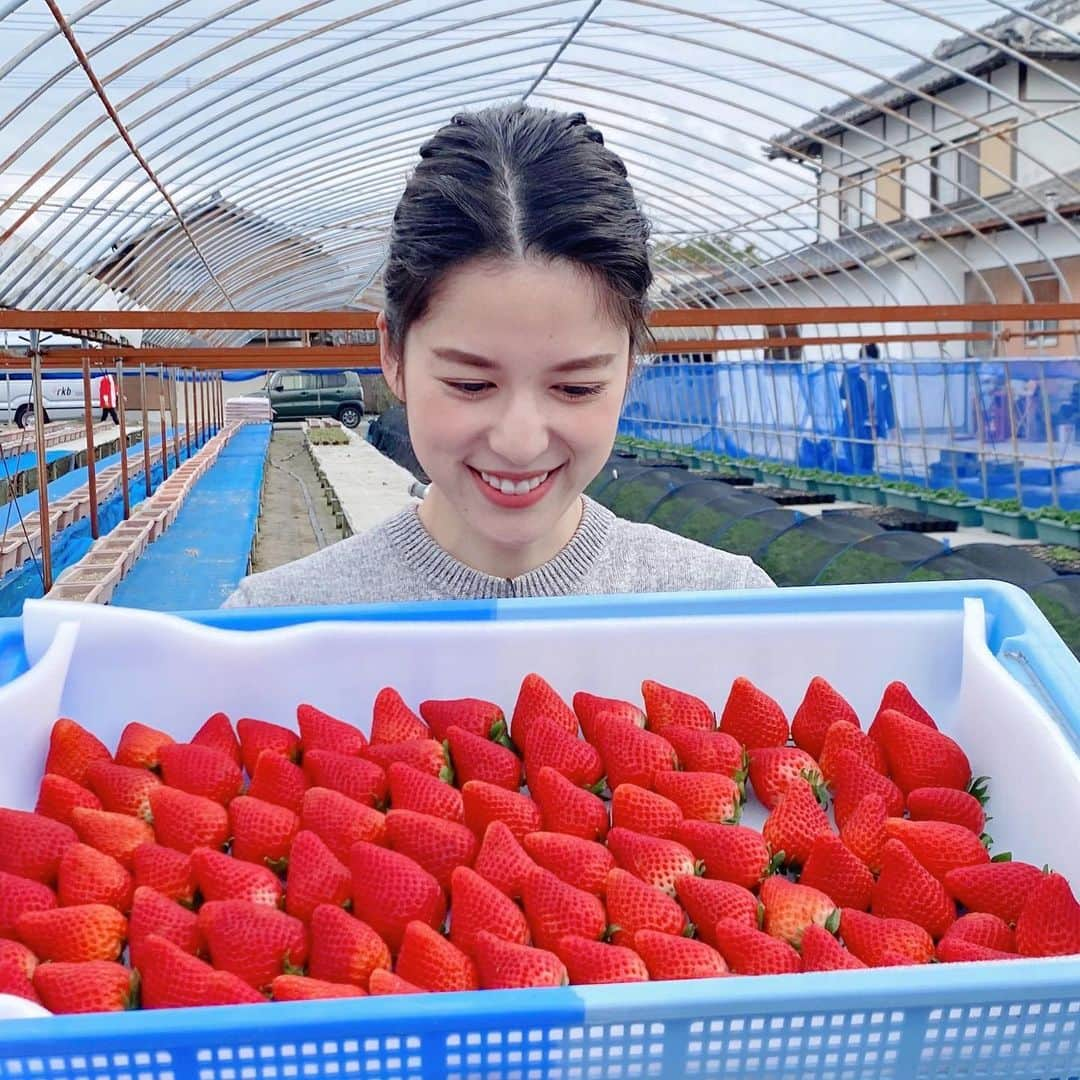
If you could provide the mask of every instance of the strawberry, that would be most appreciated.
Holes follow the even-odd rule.
[[[604,766],[599,753],[594,747],[584,740],[568,733],[556,723],[542,716],[537,716],[530,722],[526,739],[522,748],[527,775],[530,785],[541,767],[548,766],[563,774],[577,786],[595,788],[604,774]]]
[[[550,684],[537,674],[529,673],[522,681],[512,714],[510,732],[514,744],[520,749],[524,748],[528,729],[535,716],[542,715],[575,737],[579,729],[576,715]]]
[[[923,866],[939,880],[943,880],[948,871],[959,867],[983,864],[990,862],[989,853],[977,836],[963,826],[934,821],[911,821],[898,817],[886,819],[886,832],[890,839],[896,839],[904,843]]]
[[[520,908],[505,894],[475,871],[465,866],[458,866],[451,875],[451,903],[450,940],[465,953],[472,954],[476,936],[481,930],[486,930],[505,940],[521,944],[529,943],[528,924]]]
[[[194,873],[190,854],[183,853],[156,843],[139,845],[133,855],[133,883],[136,889],[141,886],[147,886],[165,896],[189,907],[193,906],[195,891]]]
[[[869,967],[891,966],[895,962],[921,964],[929,963],[934,953],[933,941],[925,929],[904,919],[884,918],[845,907],[841,912],[840,933],[846,947]]]
[[[730,735],[719,731],[709,731],[671,726],[665,729],[664,737],[674,749],[683,768],[689,771],[721,773],[739,782],[745,779],[745,767],[744,752],[740,743]]]
[[[212,747],[189,744],[175,743],[161,748],[160,752],[162,775],[165,783],[188,793],[208,798],[225,806],[241,792],[243,778],[239,767],[224,753]]]
[[[211,746],[223,752],[238,765],[242,765],[244,761],[239,740],[227,715],[221,711],[210,716],[189,741],[193,745]],[[257,761],[257,753],[251,761]]]
[[[61,857],[58,870],[57,900],[62,907],[94,903],[106,904],[125,914],[130,909],[134,887],[132,876],[116,859],[82,843],[68,847]]]
[[[802,963],[799,953],[787,942],[748,925],[740,920],[727,918],[720,920],[712,930],[717,950],[724,959],[733,975],[764,975],[797,973],[802,970]]]
[[[94,761],[111,761],[112,757],[107,748],[99,739],[76,722],[68,718],[60,718],[54,723],[50,737],[50,744],[43,772],[64,776],[82,786],[87,787],[89,765]]]
[[[473,865],[474,871],[509,897],[519,898],[526,878],[535,866],[508,825],[501,820],[493,820],[486,829]]]
[[[789,728],[786,716],[780,705],[746,678],[741,676],[735,679],[720,718],[719,729],[737,739],[747,750],[769,746],[783,746],[788,740]]]
[[[838,827],[843,831],[846,822],[865,795],[873,793],[881,796],[885,800],[886,811],[889,816],[897,816],[903,812],[904,794],[891,779],[866,766],[855,754],[848,750],[841,750],[836,756],[833,779],[830,783],[833,800],[833,811]]]
[[[213,967],[235,974],[257,990],[268,986],[277,975],[290,972],[284,969],[302,967],[308,956],[307,932],[303,923],[289,915],[265,905],[243,900],[227,900],[205,902],[198,913],[198,925],[205,939]]]
[[[500,820],[507,824],[518,840],[529,832],[538,831],[541,827],[541,817],[539,807],[527,796],[481,781],[468,781],[462,789],[465,823],[478,837],[482,837],[491,821]]]
[[[564,964],[553,952],[505,941],[485,931],[481,931],[475,936],[474,955],[480,984],[483,989],[499,989],[564,986],[568,984],[568,975]]]
[[[305,792],[309,786],[305,771],[285,757],[271,750],[266,750],[259,755],[247,792],[249,796],[284,807],[295,813],[300,812]]]
[[[612,720],[599,730],[596,745],[606,770],[608,786],[613,792],[622,783],[634,783],[646,788],[652,788],[657,773],[674,770],[678,762],[673,747],[661,736],[625,721]]]
[[[380,969],[387,970],[391,967],[391,957],[387,945],[371,926],[349,914],[336,905],[318,905],[312,913],[310,924],[310,946],[309,975],[320,980],[366,988],[373,972]]]
[[[929,873],[900,841],[889,839],[883,848],[881,872],[873,888],[871,910],[874,915],[883,918],[905,919],[922,927],[936,940],[941,937],[956,919],[955,905],[939,880]]]
[[[824,893],[807,885],[794,883],[779,875],[767,877],[761,886],[760,897],[764,912],[762,929],[768,934],[786,941],[798,948],[807,925],[816,924],[833,933],[839,926],[840,914],[833,900]]]
[[[945,939],[960,940],[998,951],[1012,953],[1016,952],[1015,934],[1006,922],[997,916],[988,913],[972,912],[960,917],[951,925],[944,936]]]
[[[385,815],[369,806],[355,801],[336,791],[320,787],[311,787],[304,793],[300,814],[301,828],[316,833],[323,841],[337,859],[347,865],[352,845],[360,840],[385,846],[386,840]]]
[[[918,821],[933,820],[947,822],[967,828],[977,836],[981,836],[986,820],[982,802],[974,794],[954,788],[936,787],[925,787],[912,790],[907,797],[907,808],[911,820]]]
[[[431,736],[440,741],[445,741],[450,726],[456,726],[475,735],[505,744],[509,742],[504,712],[497,704],[477,698],[459,698],[461,699],[429,700],[419,703],[419,713],[430,729]]]
[[[17,919],[16,928],[18,938],[42,960],[76,962],[92,960],[116,960],[120,955],[127,933],[127,920],[114,908],[101,904],[87,904],[75,906],[25,912]]]
[[[1039,868],[1027,863],[1006,861],[967,866],[947,871],[943,879],[946,888],[952,897],[970,911],[992,913],[1009,924],[1015,924],[1028,898],[1045,875]]]
[[[633,783],[623,783],[614,789],[611,801],[611,819],[613,826],[667,839],[673,838],[679,825],[684,819],[683,811],[671,799]],[[682,775],[671,772],[671,776]]]
[[[430,730],[420,717],[407,706],[398,692],[390,687],[385,687],[377,693],[373,706],[373,716],[370,734],[370,745],[391,744],[417,740],[426,740],[431,738]]]
[[[395,762],[403,762],[449,783],[453,783],[454,777],[446,748],[435,740],[426,738],[394,743],[372,743],[365,750],[363,760],[378,765],[383,771]]]
[[[702,698],[651,680],[644,680],[641,685],[641,691],[644,702],[648,729],[661,734],[669,727],[678,727],[710,731],[716,728],[716,714]]]
[[[478,839],[467,826],[412,811],[391,809],[386,816],[387,838],[391,849],[408,857],[432,876],[444,890],[449,890],[451,872],[459,865],[471,866],[478,848]]]
[[[286,865],[293,840],[300,827],[300,819],[296,814],[286,808],[248,796],[242,796],[232,800],[228,808],[228,818],[232,836],[232,854],[234,858],[269,866],[275,870],[280,870]]]
[[[609,825],[607,806],[599,797],[583,788],[579,788],[551,767],[543,767],[535,775],[529,791],[541,811],[543,828],[548,831],[565,833],[586,839],[604,841]]]
[[[705,877],[732,882],[754,890],[764,877],[773,872],[778,863],[773,861],[764,838],[757,830],[738,825],[723,825],[709,822],[687,821],[680,826],[676,838],[690,850],[696,858],[703,860]]]
[[[474,990],[479,988],[479,980],[474,962],[469,956],[425,922],[412,920],[405,928],[395,972],[407,981],[428,991],[439,992]]]
[[[159,752],[162,746],[173,743],[174,739],[168,734],[138,722],[131,722],[124,727],[119,739],[115,755],[115,764],[122,766],[157,770],[160,764]]]
[[[599,897],[603,895],[608,872],[615,866],[615,858],[608,849],[600,844],[564,834],[539,831],[525,835],[522,840],[524,849],[537,865],[554,873],[565,882]]]
[[[998,950],[956,937],[947,934],[937,945],[935,955],[938,962],[943,963],[995,960],[1017,960],[1021,958],[1016,952]]]
[[[580,691],[573,695],[572,706],[581,726],[582,733],[589,742],[594,742],[593,733],[595,720],[602,713],[628,721],[640,727],[646,727],[646,716],[640,707],[628,701],[596,695]]]
[[[522,775],[521,760],[511,750],[485,737],[467,731],[451,724],[446,736],[454,772],[458,782],[462,784],[471,780],[482,780],[516,792],[521,785]]]
[[[382,767],[373,761],[324,750],[313,750],[304,755],[303,769],[311,785],[335,790],[355,801],[370,806],[376,806],[384,801],[386,794],[386,774]]]
[[[738,784],[729,777],[713,773],[686,772],[658,773],[654,785],[657,793],[670,799],[678,806],[687,819],[736,823],[741,815],[741,794]]]
[[[887,839],[886,822],[888,815],[885,799],[879,793],[869,793],[862,798],[848,815],[841,827],[841,838],[846,847],[862,861],[871,871],[876,872],[880,869],[881,852]]]
[[[23,811],[0,808],[0,871],[31,879],[50,886],[55,883],[60,859],[65,849],[79,841],[75,831],[67,825],[49,818]]]
[[[641,880],[627,870],[615,868],[608,873],[605,888],[605,899],[611,939],[617,946],[631,943],[637,930],[648,929],[668,934],[682,935],[688,929],[683,911],[675,900],[665,892]],[[691,878],[679,877],[675,883]]]
[[[459,823],[464,822],[464,812],[461,794],[456,788],[402,762],[391,763],[387,773],[390,803],[393,808],[416,811]]]
[[[213,901],[239,899],[276,908],[281,906],[283,891],[277,876],[267,867],[228,856],[219,851],[205,847],[195,848],[191,855],[193,874],[203,901]]]
[[[760,927],[763,914],[760,902],[756,896],[743,886],[729,882],[692,876],[684,876],[676,879],[676,890],[678,898],[690,919],[697,929],[697,937],[715,946],[714,930],[717,923],[724,919],[733,919],[755,929]]]
[[[265,750],[272,750],[295,762],[299,760],[300,752],[300,742],[296,733],[280,725],[252,718],[241,718],[236,723],[236,729],[239,739],[240,750],[243,767],[249,776],[253,775],[260,754]]]
[[[144,768],[119,765],[109,761],[95,761],[88,768],[88,784],[100,801],[99,809],[140,818],[152,824],[152,814],[149,798],[150,791],[162,784],[156,774]]]
[[[796,779],[790,785],[762,827],[762,834],[774,855],[782,852],[784,856],[783,863],[801,866],[805,864],[814,841],[818,835],[832,833],[831,824],[812,785],[804,779]]]
[[[366,992],[358,986],[340,984],[298,975],[284,974],[276,977],[271,984],[271,996],[274,1001],[322,1000],[361,997],[366,996]]]
[[[353,913],[380,934],[394,952],[399,949],[406,924],[416,919],[423,921],[436,928],[442,925],[446,911],[445,898],[439,882],[407,856],[366,842],[357,842],[351,850],[351,869],[353,885]]]
[[[866,911],[870,906],[874,877],[865,863],[845,846],[841,838],[830,832],[818,835],[813,843],[799,879],[801,884],[813,887],[829,896],[837,907],[849,907]]]
[[[321,904],[343,906],[350,903],[352,883],[350,870],[335,857],[328,847],[314,831],[302,830],[296,834],[290,853],[285,904],[286,913],[309,923],[313,910]]]
[[[1059,874],[1051,873],[1046,875],[1034,886],[1017,919],[1015,937],[1017,952],[1023,956],[1036,957],[1075,955],[1080,953],[1080,908],[1066,879]]]
[[[229,972],[215,970],[208,964],[187,953],[168,940],[153,934],[147,937],[142,947],[141,988],[142,1007],[150,1009],[160,1008],[255,1003],[265,1001],[264,997],[241,979]]]
[[[369,982],[369,993],[373,996],[381,996],[424,993],[422,988],[415,986],[386,969],[378,968],[372,972]]]
[[[0,871],[0,939],[7,939],[16,937],[16,925],[18,917],[22,912],[47,910],[57,906],[57,898],[48,886],[36,881]]]
[[[75,805],[93,809],[102,809],[102,804],[93,792],[64,777],[53,774],[45,774],[41,780],[35,813],[67,825],[71,825],[71,812]]]
[[[817,972],[850,969],[866,969],[866,964],[842,946],[828,930],[816,924],[810,924],[804,931],[800,947],[803,972]]]
[[[807,779],[816,784],[821,783],[821,772],[817,762],[806,752],[796,747],[781,746],[756,748],[748,752],[748,776],[758,799],[767,809],[773,810],[794,779]]]
[[[839,692],[835,690],[827,680],[820,676],[814,676],[811,680],[802,701],[793,715],[791,725],[791,735],[795,745],[816,759],[820,757],[826,734],[834,723],[843,722],[859,727],[859,719],[854,709]]]
[[[191,955],[196,955],[202,951],[203,941],[196,913],[142,885],[136,890],[128,925],[128,943],[132,966],[142,968],[144,959],[143,949],[149,935],[156,935],[169,941]]]
[[[63,962],[40,965],[34,973],[33,984],[44,1006],[55,1014],[118,1012],[134,1007],[138,991],[137,975],[119,963],[100,960],[81,963],[67,963]]]
[[[224,846],[230,836],[229,815],[225,808],[212,800],[163,786],[153,790],[149,796],[154,820],[154,832],[159,844],[188,854],[197,847],[203,846],[219,849]]]
[[[850,724],[842,722],[831,727],[826,735],[819,759],[820,771],[826,781],[830,781],[835,777],[837,766],[837,759],[841,751],[849,751],[875,772],[886,775],[888,771],[884,752],[881,746],[866,733]]]
[[[305,754],[311,750],[327,750],[353,756],[359,756],[368,744],[368,740],[360,729],[323,711],[312,705],[304,703],[297,706],[297,721],[300,737],[300,750]]]
[[[596,941],[573,934],[563,937],[554,950],[566,967],[570,983],[574,985],[643,982],[648,981],[649,973],[644,961],[631,948]]]
[[[37,966],[37,959],[31,951],[19,942],[4,939],[0,941],[0,995],[10,995],[23,998],[38,1004],[42,1004],[32,982],[34,972]]]
[[[608,845],[619,866],[644,881],[662,890],[671,896],[675,897],[675,880],[682,875],[692,875],[699,872],[694,855],[690,849],[675,840],[666,840],[616,827],[609,832]]]
[[[871,728],[871,735],[875,737],[875,726],[882,713],[888,710],[897,711],[920,723],[933,729],[937,726],[930,714],[926,711],[903,682],[894,680],[885,689]]]
[[[550,871],[537,867],[526,878],[523,889],[523,907],[533,941],[538,948],[552,949],[564,935],[571,933],[597,940],[604,936],[607,924],[603,905],[597,897],[563,881]]]
[[[142,844],[155,841],[155,833],[149,824],[141,819],[106,811],[77,807],[72,810],[73,826],[80,840],[99,851],[111,856],[129,870],[133,867],[133,851]]]
[[[960,746],[945,734],[893,710],[885,710],[875,723],[879,726],[878,740],[884,749],[892,779],[905,794],[919,787],[949,787],[965,790],[972,779],[971,767],[966,755]]]

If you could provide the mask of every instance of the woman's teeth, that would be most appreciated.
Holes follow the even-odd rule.
[[[505,478],[500,478],[491,474],[481,471],[480,475],[485,482],[497,490],[504,494],[523,495],[536,488],[546,480],[549,473],[544,473],[529,479],[515,482]]]

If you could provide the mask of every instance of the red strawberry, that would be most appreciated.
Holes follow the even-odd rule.
[[[954,788],[934,787],[912,789],[907,798],[907,808],[911,820],[918,821],[933,820],[947,822],[967,828],[977,836],[981,836],[986,820],[982,803],[974,794]]]
[[[831,833],[831,824],[811,784],[802,778],[792,782],[762,827],[762,834],[774,854],[784,853],[784,863],[802,866],[806,862],[814,841],[819,835]]]
[[[451,874],[451,905],[450,940],[467,954],[472,955],[476,936],[483,929],[505,940],[526,945],[529,940],[529,931],[525,916],[517,905],[494,885],[470,868],[460,865]]]
[[[897,785],[905,794],[919,787],[947,787],[966,789],[972,778],[970,763],[962,748],[948,736],[894,710],[887,710],[881,714],[876,722],[879,728],[878,740],[884,749],[891,776]]]
[[[562,728],[570,735],[577,735],[578,723],[575,714],[549,683],[534,672],[525,676],[520,687],[512,715],[510,733],[514,743],[520,749],[524,748],[528,729],[535,716],[542,715]]]
[[[47,910],[57,906],[57,898],[48,886],[36,881],[0,871],[0,939],[16,938],[16,925],[19,915],[25,911],[34,911]]]
[[[662,733],[668,728],[673,726],[710,731],[716,728],[716,714],[702,698],[651,680],[643,680],[641,687],[648,727],[651,731]]]
[[[312,787],[305,792],[302,802],[300,816],[301,828],[316,833],[339,861],[347,864],[352,845],[360,840],[385,846],[386,840],[385,815],[336,791],[320,787]]]
[[[25,912],[17,919],[16,928],[19,940],[33,951],[40,960],[79,962],[91,960],[115,960],[119,957],[127,935],[127,920],[114,908],[100,903]]]
[[[150,792],[161,784],[156,774],[144,768],[120,765],[105,761],[95,761],[88,767],[88,783],[100,801],[100,809],[140,818],[152,824],[152,814],[149,797]]]
[[[230,832],[228,811],[215,801],[163,786],[152,791],[150,797],[151,807],[154,818],[154,832],[159,844],[188,854],[199,846],[221,849],[227,842]]]
[[[31,879],[50,886],[55,883],[60,859],[65,849],[79,841],[75,831],[67,825],[49,818],[23,811],[0,808],[0,871]]]
[[[600,844],[564,834],[539,831],[525,835],[522,841],[525,850],[537,865],[554,873],[565,882],[598,896],[603,896],[607,874],[615,865],[615,858],[608,849]]]
[[[677,760],[674,749],[662,736],[642,729],[626,721],[612,721],[601,728],[597,735],[596,747],[599,751],[607,774],[608,787],[613,791],[622,783],[634,783],[646,788],[652,788],[656,773],[675,770]]]
[[[339,719],[310,704],[305,703],[297,706],[297,720],[300,736],[300,746],[303,753],[313,750],[326,750],[356,756],[360,755],[368,744],[366,736],[355,726]]]
[[[571,933],[597,940],[603,937],[607,924],[603,905],[596,896],[568,884],[549,871],[538,867],[532,871],[525,881],[523,889],[523,906],[533,941],[541,949],[552,949],[564,935]]]
[[[871,910],[874,915],[884,918],[905,919],[922,927],[936,940],[942,936],[956,918],[955,905],[940,882],[927,871],[904,845],[896,840],[889,840],[883,848],[881,872],[873,889]]]
[[[731,735],[748,749],[770,746],[783,746],[788,740],[789,730],[787,718],[779,704],[757,687],[747,678],[741,676],[735,679],[720,719],[720,730]]]
[[[615,868],[608,873],[605,889],[605,900],[612,941],[619,946],[632,943],[634,935],[638,930],[649,929],[668,934],[682,935],[687,929],[685,915],[677,902],[665,892],[641,880],[627,870]],[[676,882],[687,880],[691,878],[679,877]]]
[[[144,962],[143,950],[149,935],[156,935],[169,941],[191,955],[196,955],[202,951],[203,941],[196,913],[144,886],[136,890],[128,926],[128,943],[132,966],[142,969]]]
[[[842,695],[832,687],[827,680],[820,676],[814,676],[811,680],[802,701],[793,716],[791,724],[791,736],[796,745],[815,759],[820,757],[826,734],[834,723],[845,722],[859,728],[859,720],[855,711]]]
[[[876,872],[880,869],[881,852],[887,839],[886,822],[888,815],[885,799],[879,793],[869,793],[863,797],[849,814],[841,827],[841,838],[846,847],[862,861],[871,871]]]
[[[232,800],[228,808],[228,819],[232,834],[232,854],[234,858],[269,866],[274,870],[286,865],[293,840],[300,827],[300,818],[288,809],[248,796],[243,796]]]
[[[510,898],[519,898],[526,878],[535,866],[508,825],[501,820],[493,820],[486,829],[479,849],[473,864],[473,870]]]
[[[807,926],[817,924],[833,933],[839,926],[839,911],[831,898],[821,891],[804,884],[796,884],[781,876],[775,875],[767,878],[761,885],[760,898],[764,909],[763,928],[765,932],[798,947]]]
[[[947,934],[937,945],[935,952],[936,959],[942,963],[982,961],[989,960],[1017,960],[1021,958],[1016,952],[998,950],[956,937]]]
[[[481,781],[468,781],[462,789],[465,823],[479,837],[483,837],[488,825],[495,820],[504,821],[518,839],[529,833],[541,829],[541,817],[539,807],[527,796]]]
[[[733,919],[755,929],[760,927],[763,914],[758,897],[742,886],[729,882],[692,876],[684,876],[676,879],[676,890],[679,900],[697,931],[697,936],[708,943],[715,945],[714,928],[723,919]]]
[[[890,839],[896,839],[904,843],[923,866],[939,880],[943,880],[947,872],[960,867],[984,864],[990,861],[989,853],[978,837],[965,827],[944,822],[928,821],[911,821],[897,817],[886,820],[886,832]]]
[[[239,740],[227,715],[221,711],[210,716],[190,740],[190,744],[214,747],[224,753],[237,764],[241,765],[244,761]],[[253,763],[257,760],[257,753],[252,759]]]
[[[163,780],[170,786],[226,805],[242,791],[242,775],[239,767],[227,756],[216,748],[191,744],[174,744],[161,747],[160,754]]]
[[[997,916],[988,913],[972,912],[959,917],[950,927],[944,936],[946,939],[961,940],[987,948],[1003,952],[1016,953],[1015,934],[1006,922]]]
[[[96,760],[111,761],[112,757],[105,745],[95,736],[73,720],[61,717],[54,724],[51,732],[49,749],[43,772],[64,776],[83,787],[87,786],[88,770],[91,763]]]
[[[366,996],[366,992],[359,987],[329,982],[298,975],[284,974],[276,977],[271,984],[271,996],[274,1001],[322,1000],[360,997]]]
[[[828,895],[838,907],[849,907],[867,911],[870,906],[874,877],[865,863],[845,846],[841,838],[831,833],[823,833],[815,838],[799,879],[801,884],[808,885]]]
[[[304,794],[308,787],[308,780],[304,771],[285,757],[273,751],[264,751],[259,757],[247,791],[248,795],[286,808],[295,813],[300,813]]]
[[[318,905],[311,914],[309,975],[320,980],[366,988],[372,974],[377,970],[388,970],[391,965],[391,957],[387,945],[371,926],[334,905]]]
[[[374,763],[384,770],[396,762],[403,762],[449,783],[453,782],[454,776],[445,747],[433,739],[418,739],[396,743],[374,743],[365,748],[363,760]]]
[[[614,789],[611,801],[611,818],[613,826],[667,839],[673,838],[679,825],[684,819],[684,813],[677,804],[667,797],[632,783],[623,783]],[[671,776],[682,775],[671,772]]]
[[[479,980],[473,960],[460,949],[425,922],[413,921],[406,925],[396,966],[396,973],[409,982],[424,989],[435,992],[474,990],[479,988]]]
[[[764,877],[773,872],[777,863],[773,862],[764,838],[757,830],[737,825],[723,825],[709,822],[687,821],[680,826],[676,838],[704,863],[704,875],[710,878],[733,882],[749,889],[755,889]]]
[[[900,681],[894,681],[885,688],[882,698],[876,713],[874,723],[871,727],[871,733],[874,737],[874,726],[883,713],[888,710],[895,710],[926,726],[933,728],[937,726],[930,715],[917,700],[904,683]]]
[[[302,830],[296,834],[290,853],[285,904],[287,913],[305,922],[309,921],[315,908],[321,904],[343,906],[350,902],[352,884],[350,871],[331,851],[314,831]]]
[[[267,867],[228,856],[218,850],[203,847],[195,849],[191,856],[194,876],[203,901],[239,899],[276,908],[281,906],[283,891],[277,876]]]
[[[75,805],[93,809],[102,809],[102,804],[93,792],[64,777],[53,774],[45,774],[42,779],[34,812],[38,815],[43,816],[67,825],[71,825],[71,812]]]
[[[769,810],[774,809],[793,781],[799,778],[807,779],[820,784],[821,772],[817,762],[806,752],[796,747],[781,746],[777,747],[762,747],[749,751],[748,775],[758,800]]]
[[[884,752],[879,744],[864,732],[850,724],[842,722],[831,727],[826,736],[819,759],[820,770],[826,781],[831,781],[836,773],[838,757],[841,751],[850,751],[868,767],[885,776],[888,771]]]
[[[1017,950],[1021,955],[1033,957],[1076,955],[1080,952],[1080,908],[1066,879],[1059,874],[1049,873],[1033,888],[1017,919],[1015,936]]]
[[[509,742],[503,710],[497,704],[477,698],[459,698],[461,699],[429,700],[419,703],[419,713],[430,729],[431,736],[440,741],[446,740],[449,727],[456,726],[475,735],[505,744]]]
[[[303,770],[312,786],[327,788],[337,791],[356,801],[369,806],[376,806],[384,801],[387,789],[385,770],[375,762],[330,751],[314,750],[304,755]]]
[[[690,771],[719,773],[740,781],[745,779],[744,752],[740,743],[730,735],[719,731],[710,731],[672,726],[665,729],[664,737],[674,749],[683,768]]]
[[[584,740],[568,733],[556,723],[542,716],[537,716],[530,723],[524,745],[522,749],[530,785],[541,767],[548,766],[563,774],[577,786],[594,788],[604,775],[604,765],[597,750]]]
[[[236,724],[236,730],[238,735],[243,766],[249,776],[253,775],[260,754],[265,750],[272,750],[295,762],[299,759],[300,751],[299,738],[296,733],[280,725],[251,718],[240,718]]]
[[[268,986],[277,975],[288,972],[285,967],[300,968],[305,963],[308,953],[307,930],[301,921],[275,909],[243,900],[227,900],[206,902],[199,911],[198,922],[215,968],[233,973],[256,989]]]
[[[390,803],[393,808],[409,810],[434,816],[458,823],[464,823],[464,811],[461,793],[452,786],[404,763],[394,762],[387,771]]]
[[[802,962],[799,954],[788,942],[747,925],[741,921],[733,919],[721,919],[713,930],[717,950],[723,957],[734,975],[764,975],[797,973],[802,970]]]
[[[84,844],[79,843],[66,849],[59,863],[58,874],[57,900],[62,907],[94,903],[106,904],[125,914],[130,909],[134,887],[131,874],[114,858]]]
[[[568,977],[565,966],[558,956],[546,950],[509,942],[481,930],[476,937],[474,953],[480,984],[483,989],[502,989],[559,986],[567,985]]]
[[[699,872],[694,855],[690,849],[677,841],[658,838],[616,827],[609,832],[608,845],[619,866],[671,896],[675,897],[675,880],[682,875],[692,875]]]
[[[99,851],[111,856],[123,865],[125,869],[131,870],[134,850],[142,844],[155,841],[155,833],[151,826],[141,819],[105,811],[77,807],[72,810],[73,826],[80,840]]]
[[[947,871],[942,881],[950,895],[970,911],[992,913],[1011,925],[1015,923],[1032,892],[1042,881],[1044,874],[1038,867],[1022,862],[1004,861],[963,867]]]
[[[739,787],[730,777],[708,772],[688,772],[658,773],[655,779],[655,789],[657,793],[670,799],[677,804],[686,818],[717,822],[737,822],[741,813],[741,795]]]
[[[420,717],[407,706],[398,692],[390,687],[385,687],[377,693],[373,706],[373,716],[370,735],[370,745],[392,744],[418,740],[426,740],[431,738],[430,730]]]
[[[34,973],[34,987],[45,1007],[55,1014],[66,1014],[123,1011],[133,1007],[137,996],[137,975],[119,963],[104,961],[89,961],[84,963],[53,963],[40,965]]]
[[[133,857],[133,883],[136,889],[141,886],[147,886],[164,896],[189,906],[193,906],[195,890],[194,874],[190,854],[183,853],[156,843],[148,843],[136,848]]]
[[[882,918],[846,907],[841,913],[840,932],[847,949],[870,967],[890,966],[898,961],[917,964],[929,963],[934,953],[933,941],[925,929],[904,919]]]
[[[904,795],[892,780],[868,767],[851,751],[843,750],[837,753],[833,779],[830,783],[833,799],[833,811],[838,827],[843,831],[848,818],[855,810],[865,795],[873,793],[885,800],[886,811],[889,816],[897,816],[903,812]]]
[[[728,966],[721,953],[704,942],[645,929],[634,934],[634,948],[646,967],[650,979],[658,981],[715,978],[730,974]]]
[[[511,750],[487,738],[453,725],[448,729],[446,737],[457,781],[462,784],[471,780],[482,780],[516,792],[521,785],[522,773],[521,761]]]
[[[625,700],[600,696],[581,691],[573,695],[572,707],[580,723],[582,732],[588,741],[593,742],[594,722],[601,713],[612,715],[644,728],[646,724],[645,714],[639,706]]]
[[[478,849],[478,839],[467,826],[407,810],[390,810],[386,815],[387,837],[391,849],[407,856],[437,880],[442,888],[448,890],[452,871],[459,865],[471,866]]]
[[[867,965],[842,946],[828,930],[816,924],[811,924],[804,931],[800,947],[803,972],[817,972],[850,969],[864,969]]]
[[[188,954],[171,942],[157,935],[150,935],[143,944],[142,953],[143,966],[139,970],[141,977],[141,998],[144,1009],[252,1003],[264,1002],[265,998],[241,979],[229,972],[215,970],[208,964]]]
[[[574,985],[643,982],[648,981],[649,973],[644,961],[632,948],[592,940],[578,935],[567,935],[557,945],[555,951],[566,967],[570,983]]]
[[[406,924],[416,919],[423,921],[436,928],[442,925],[446,911],[445,898],[439,882],[407,856],[366,842],[357,842],[351,851],[351,869],[353,885],[353,913],[380,934],[394,952],[399,949]]]
[[[426,992],[385,969],[379,968],[372,972],[369,982],[369,993],[373,996],[382,996],[421,993]]]
[[[162,746],[173,743],[174,739],[168,734],[138,722],[128,723],[121,733],[115,755],[115,764],[122,766],[156,770],[160,764],[159,751]]]
[[[38,1004],[42,1004],[32,982],[34,970],[38,966],[36,958],[30,950],[20,943],[12,940],[0,940],[0,995],[10,995],[23,998]]]
[[[599,797],[583,788],[579,788],[551,767],[543,767],[536,774],[530,787],[530,793],[541,811],[543,828],[549,831],[566,833],[591,840],[604,840],[609,826],[607,806]]]

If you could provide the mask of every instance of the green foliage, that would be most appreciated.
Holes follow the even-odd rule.
[[[350,441],[348,434],[340,427],[321,427],[319,428],[310,428],[307,433],[308,442],[314,445],[347,445]]]
[[[1023,507],[1018,499],[993,499],[984,501],[979,504],[980,509],[987,509],[1004,513],[1011,513],[1018,514],[1023,512]]]
[[[1035,518],[1062,524],[1074,528],[1080,528],[1080,511],[1072,510],[1065,510],[1058,507],[1047,506],[1031,512],[1029,516]]]
[[[926,491],[926,498],[934,502],[945,503],[951,505],[960,505],[967,504],[974,505],[975,501],[963,492],[957,489],[947,488],[945,489],[935,489]]]
[[[663,254],[688,266],[705,268],[718,266],[725,268],[735,265],[746,266],[755,266],[761,261],[754,244],[739,245],[721,233],[712,233],[699,236],[685,242],[662,249]]]

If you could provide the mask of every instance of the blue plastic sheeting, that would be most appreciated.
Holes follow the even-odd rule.
[[[173,525],[147,549],[113,593],[112,605],[167,611],[219,607],[246,572],[259,506],[259,498],[271,428],[270,424],[247,424],[234,434],[211,469],[193,486]]]
[[[28,452],[9,456],[0,455],[0,475],[5,479],[12,478],[19,473],[36,468],[37,462],[36,453]],[[45,453],[46,463],[51,462],[74,455],[74,451],[56,448],[46,448]]]

